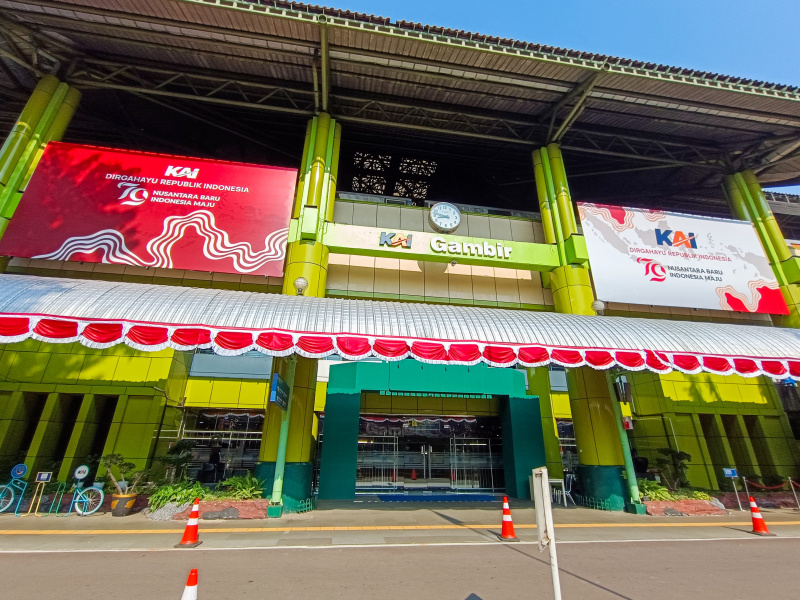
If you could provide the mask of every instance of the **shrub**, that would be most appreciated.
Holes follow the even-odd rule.
[[[154,511],[164,506],[169,503],[175,503],[179,505],[191,502],[196,498],[205,499],[209,496],[209,491],[198,482],[191,482],[184,480],[178,482],[158,487],[154,493],[149,498],[149,508]]]
[[[221,499],[242,500],[261,499],[262,495],[263,482],[251,475],[232,477],[219,483],[216,491]]]

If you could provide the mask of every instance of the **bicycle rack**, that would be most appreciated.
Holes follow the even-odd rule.
[[[27,482],[23,481],[24,480],[13,478],[6,486],[11,488],[18,493],[19,497],[17,501],[17,505],[14,512],[15,516],[20,516],[19,511],[27,486]]]
[[[32,510],[35,517],[43,516],[38,513],[44,494],[44,489],[47,482],[43,481],[38,481],[28,510],[25,515],[17,515],[20,516],[30,516]],[[34,510],[34,503],[36,503],[36,506]],[[38,495],[38,501],[36,500]]]
[[[65,491],[67,486],[66,482],[60,482],[54,496],[47,514],[55,514],[58,516]],[[55,509],[55,513],[53,513],[54,507]]]

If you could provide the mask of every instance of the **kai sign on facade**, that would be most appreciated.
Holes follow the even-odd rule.
[[[760,313],[788,314],[788,310],[772,270],[752,225],[746,222],[665,212],[585,203],[579,203],[579,212],[590,257],[592,273],[598,299],[614,302]]]
[[[100,148],[51,142],[47,147],[0,244],[0,254],[53,260],[97,262],[144,267],[154,267],[281,277],[297,171],[289,169]]]
[[[331,223],[326,223],[323,242],[331,252],[435,262],[456,262],[471,265],[480,265],[541,271],[550,271],[559,265],[556,245],[501,241],[424,232],[408,232],[388,231],[377,228]]]

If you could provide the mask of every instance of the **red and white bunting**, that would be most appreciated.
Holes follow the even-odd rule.
[[[157,351],[169,348],[181,351],[210,348],[219,355],[234,356],[253,350],[277,357],[295,354],[310,358],[323,358],[335,353],[349,360],[376,357],[393,362],[409,357],[430,364],[474,365],[481,362],[497,367],[533,367],[556,364],[566,367],[588,366],[600,370],[618,366],[630,371],[647,370],[661,374],[677,371],[688,374],[704,372],[723,375],[736,374],[746,377],[765,375],[775,378],[800,377],[800,360],[793,358],[709,355],[667,351],[655,348],[627,349],[510,344],[447,340],[376,337],[343,333],[334,334],[315,332],[231,329],[197,326],[117,321],[92,321],[68,319],[52,316],[0,315],[0,343],[15,343],[30,338],[51,343],[80,343],[89,348],[103,349],[121,343],[144,352]]]

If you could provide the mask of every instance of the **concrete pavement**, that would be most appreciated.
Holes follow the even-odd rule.
[[[280,519],[228,521],[200,521],[201,549],[423,544],[496,544],[501,522],[500,503],[408,503],[328,502],[311,513],[284,516]],[[84,517],[18,517],[2,514],[0,518],[0,552],[30,551],[149,550],[171,549],[183,533],[184,522],[153,522],[140,514],[116,519],[107,514]],[[557,537],[562,542],[715,539],[747,539],[752,537],[749,512],[736,512],[724,517],[653,517],[575,508],[559,508],[554,509]],[[800,537],[800,513],[795,510],[762,509],[769,528],[782,537]],[[511,504],[518,537],[524,542],[536,542],[535,513],[528,502]]]
[[[4,572],[3,597],[57,598],[72,593],[87,597],[127,600],[180,598],[190,568],[199,568],[199,597],[236,600],[301,597],[308,600],[345,598],[349,600],[440,599],[471,600],[552,599],[547,553],[541,554],[533,544],[469,544],[458,546],[400,546],[292,548],[245,550],[178,550],[170,552],[132,551],[127,552],[6,554],[1,557]],[[622,599],[673,600],[677,598],[700,598],[704,600],[787,599],[798,597],[795,572],[800,539],[750,537],[741,539],[689,542],[677,542],[561,543],[558,550],[564,599],[617,600]]]

